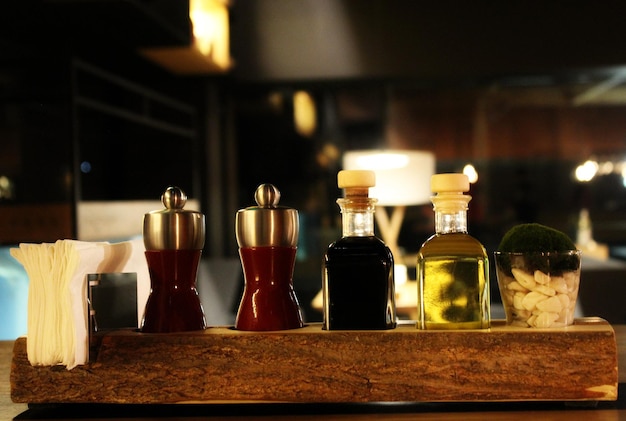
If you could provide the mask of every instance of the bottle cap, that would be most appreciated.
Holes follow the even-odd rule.
[[[374,171],[366,170],[343,170],[338,172],[337,179],[338,187],[344,189],[344,198],[337,199],[337,202],[341,208],[342,212],[350,210],[357,211],[374,211],[377,199],[369,197],[369,188],[375,186],[376,182],[376,176]]]
[[[367,188],[374,187],[376,183],[375,172],[368,170],[343,170],[339,172],[337,177],[338,183],[338,187],[343,189],[354,188]]]
[[[436,174],[431,176],[431,190],[437,195],[430,197],[433,203],[436,211],[454,212],[467,210],[468,204],[471,199],[471,195],[462,194],[470,190],[469,178],[465,174],[459,173],[446,173],[442,174]]]
[[[174,186],[169,186],[162,195],[161,200],[166,209],[152,211],[144,215],[143,228],[143,237],[146,250],[198,250],[204,248],[205,236],[205,218],[202,213],[183,209],[188,198],[182,189]]]
[[[236,215],[235,228],[237,240],[239,247],[251,247],[278,246],[295,247],[298,241],[299,229],[298,213],[295,209],[278,205],[281,195],[279,190],[273,184],[262,184],[256,189],[255,196],[256,205],[238,211]]]
[[[469,178],[465,174],[459,173],[446,173],[444,174],[436,174],[431,176],[431,191],[437,193],[459,193],[468,192],[470,188]]]

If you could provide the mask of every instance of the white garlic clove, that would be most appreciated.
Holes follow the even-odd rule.
[[[569,292],[573,292],[578,290],[579,279],[579,275],[575,272],[566,272],[562,275],[566,283]]]
[[[557,297],[561,302],[561,304],[564,309],[568,309],[570,306],[571,299],[570,298],[567,294],[561,294],[563,293],[559,294],[558,293]]]
[[[516,281],[512,281],[507,285],[507,289],[515,291],[528,292],[529,290]]]
[[[558,314],[550,312],[543,312],[534,319],[533,325],[538,328],[544,328],[553,327],[554,323],[558,318]]]
[[[558,319],[558,313],[560,313],[563,307],[561,301],[556,295],[547,299],[540,301],[536,304],[537,309],[541,310],[542,312],[546,312],[555,313]]]
[[[550,285],[553,288],[559,293],[563,293],[564,294],[568,292],[568,288],[567,284],[565,280],[562,276],[557,276],[559,277],[552,277]]]
[[[525,308],[523,304],[523,299],[527,295],[521,292],[517,292],[513,297],[513,304],[514,308],[520,310],[524,310]]]
[[[536,285],[536,283],[533,275],[516,268],[512,268],[512,273],[514,277],[521,285],[530,290]]]
[[[534,281],[538,283],[544,285],[549,283],[551,279],[550,275],[544,273],[537,269],[534,273]]]
[[[548,297],[545,295],[534,291],[525,295],[522,301],[522,304],[525,309],[531,311],[536,307],[538,303],[547,299]]]
[[[537,284],[533,289],[533,291],[538,292],[547,296],[555,296],[556,294],[556,290],[546,285]]]

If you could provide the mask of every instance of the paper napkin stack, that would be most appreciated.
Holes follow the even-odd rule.
[[[139,240],[113,244],[84,242],[72,240],[60,240],[54,243],[32,244],[20,244],[18,248],[11,249],[11,255],[24,266],[29,279],[27,330],[27,351],[29,362],[33,365],[65,365],[68,370],[87,362],[89,354],[89,347],[87,287],[87,275],[93,273],[136,272],[138,287],[138,309],[144,309],[150,286],[149,274],[144,254],[143,242]]]

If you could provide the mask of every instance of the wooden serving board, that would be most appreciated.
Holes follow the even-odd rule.
[[[324,331],[318,323],[295,330],[272,332],[242,332],[226,327],[214,327],[198,332],[174,334],[144,334],[132,331],[116,331],[103,336],[93,362],[69,371],[62,366],[34,367],[29,364],[26,353],[26,338],[20,338],[15,343],[11,372],[11,397],[16,403],[123,403],[127,404],[213,402],[383,402],[542,401],[581,401],[616,400],[618,380],[616,339],[612,327],[600,318],[577,319],[574,326],[558,329],[525,329],[505,326],[503,321],[494,321],[491,329],[483,331],[418,331],[412,323],[387,331]]]

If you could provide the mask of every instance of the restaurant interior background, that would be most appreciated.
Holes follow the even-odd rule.
[[[583,272],[581,292],[584,313],[625,323],[626,255],[626,28],[623,24],[624,6],[617,1],[449,1],[428,2],[404,0],[235,0],[228,3],[229,43],[226,62],[213,55],[198,58],[190,52],[194,41],[187,2],[179,0],[28,0],[3,4],[0,19],[0,312],[14,329],[0,334],[11,338],[23,333],[27,279],[7,250],[21,242],[51,242],[63,238],[116,241],[141,236],[143,212],[161,207],[159,197],[167,185],[179,185],[207,217],[207,240],[197,286],[209,296],[204,304],[210,323],[228,323],[236,310],[243,282],[234,232],[234,218],[237,210],[254,204],[254,189],[261,183],[274,183],[282,193],[281,204],[299,209],[301,229],[294,285],[308,322],[322,320],[310,303],[321,288],[322,253],[341,233],[336,177],[345,151],[363,149],[408,149],[434,152],[437,172],[460,171],[470,163],[479,175],[471,190],[469,230],[492,254],[506,230],[518,222],[538,222],[563,230],[576,240],[581,210],[588,210],[598,251]],[[434,231],[431,205],[408,206],[398,241],[410,266],[422,242]],[[580,181],[575,176],[577,168],[587,161],[597,162],[592,180]],[[293,117],[298,99],[303,97],[310,113],[304,125]],[[492,269],[492,300],[500,300]]]

